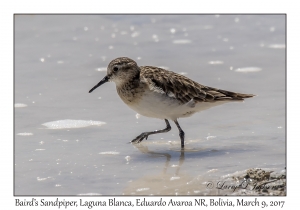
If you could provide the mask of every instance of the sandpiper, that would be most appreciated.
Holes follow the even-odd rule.
[[[138,113],[144,116],[161,119],[165,119],[166,129],[152,131],[148,132],[144,132],[131,141],[133,143],[138,143],[145,139],[147,140],[148,136],[154,134],[167,132],[172,130],[168,120],[173,120],[179,130],[179,134],[181,141],[181,148],[184,149],[184,138],[185,134],[178,122],[178,118],[188,117],[197,112],[205,110],[215,106],[234,101],[240,101],[245,98],[249,98],[255,96],[252,94],[243,94],[219,89],[202,85],[184,76],[171,71],[166,70],[162,68],[150,66],[138,66],[134,60],[126,57],[119,57],[110,62],[107,69],[107,75],[96,85],[89,91],[89,93],[106,82],[115,82],[117,91],[123,102]]]

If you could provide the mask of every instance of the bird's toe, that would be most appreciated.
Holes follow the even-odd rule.
[[[146,139],[147,141],[148,135],[147,133],[143,133],[141,134],[131,141],[131,143],[140,143],[142,140]]]

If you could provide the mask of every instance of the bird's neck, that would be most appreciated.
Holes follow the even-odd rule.
[[[138,69],[139,70],[135,72],[135,74],[128,76],[130,75],[126,75],[127,77],[124,81],[124,79],[119,80],[115,80],[115,82],[117,89],[122,89],[126,88],[126,89],[130,88],[128,89],[137,88],[139,86],[140,80],[140,70]]]
[[[142,89],[143,84],[140,81],[140,74],[136,75],[126,82],[125,82],[122,84],[116,85],[116,87],[118,94],[123,101],[127,104],[133,103],[136,99],[136,96],[142,94],[143,91],[141,91]]]

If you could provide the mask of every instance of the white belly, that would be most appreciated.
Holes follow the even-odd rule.
[[[141,115],[154,118],[174,120],[178,118],[188,117],[195,113],[212,107],[218,105],[225,103],[225,101],[216,102],[212,103],[206,102],[201,102],[195,104],[194,108],[186,104],[182,104],[174,98],[170,97],[165,94],[163,94],[152,91],[148,91],[144,92],[141,99],[135,103],[127,105]]]

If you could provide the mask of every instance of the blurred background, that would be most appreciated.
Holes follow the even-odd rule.
[[[15,15],[15,44],[14,98],[15,136],[14,140],[15,152],[15,177],[14,181],[15,195],[191,195],[215,195],[215,191],[206,188],[203,184],[207,181],[253,167],[268,168],[281,171],[286,165],[285,111],[286,97],[286,59],[285,48],[286,34],[285,15]],[[127,143],[141,133],[164,128],[164,121],[140,116],[124,104],[117,94],[114,83],[107,83],[90,94],[87,92],[106,75],[106,67],[113,58],[124,56],[134,59],[140,65],[158,66],[184,75],[204,85],[232,91],[258,95],[241,103],[228,103],[194,115],[189,118],[179,119],[179,123],[186,134],[186,151],[180,151],[180,141],[176,126],[172,123],[172,130],[164,134],[153,135],[137,146]]]

